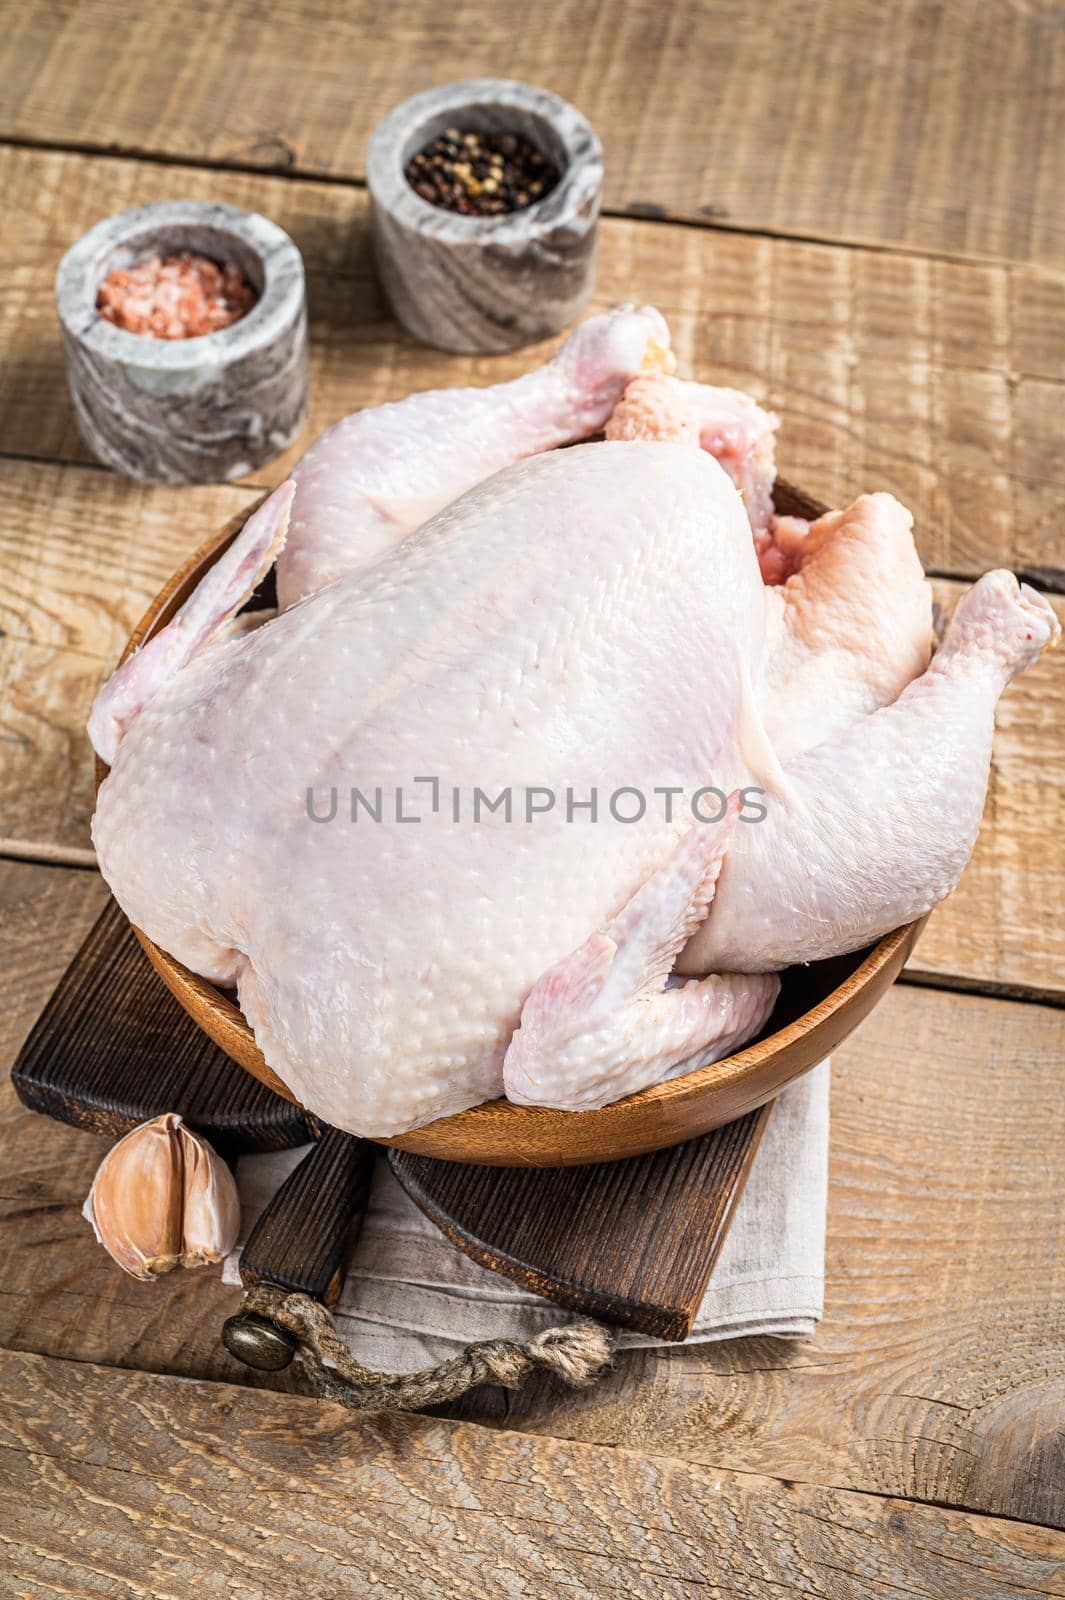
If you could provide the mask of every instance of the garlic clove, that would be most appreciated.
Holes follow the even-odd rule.
[[[168,1113],[130,1131],[104,1158],[85,1203],[84,1214],[93,1226],[98,1240],[125,1272],[142,1279],[152,1278],[173,1269],[181,1254],[183,1195],[180,1117]]]
[[[179,1266],[196,1266],[219,1261],[235,1245],[240,1219],[239,1199],[233,1175],[207,1142],[187,1128],[178,1114],[167,1113],[137,1127],[116,1144],[99,1167],[83,1211],[103,1247],[128,1274],[141,1279],[152,1279]]]
[[[183,1127],[185,1159],[181,1266],[192,1267],[220,1262],[235,1244],[240,1224],[240,1202],[236,1183],[228,1166],[202,1137]]]

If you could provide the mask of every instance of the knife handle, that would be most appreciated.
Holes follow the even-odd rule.
[[[376,1149],[373,1143],[325,1126],[322,1136],[275,1194],[252,1229],[240,1256],[240,1275],[246,1287],[263,1283],[311,1296],[332,1308],[339,1298],[350,1253],[360,1233],[369,1197]],[[291,1361],[295,1346],[290,1337],[266,1318],[243,1310],[225,1322],[222,1337],[230,1353],[247,1365],[277,1371]]]

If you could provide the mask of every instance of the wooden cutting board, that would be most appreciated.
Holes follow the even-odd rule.
[[[769,1104],[718,1130],[668,1150],[612,1163],[570,1168],[502,1168],[452,1163],[379,1147],[329,1127],[277,1095],[240,1068],[201,1031],[153,972],[126,918],[110,900],[24,1043],[11,1077],[26,1106],[99,1135],[116,1137],[163,1111],[177,1111],[231,1160],[241,1152],[275,1150],[313,1141],[313,1147],[262,1214],[241,1254],[244,1282],[269,1282],[335,1304],[367,1204],[374,1161],[385,1158],[408,1194],[456,1246],[485,1266],[577,1312],[670,1340],[687,1338],[772,1109]]]

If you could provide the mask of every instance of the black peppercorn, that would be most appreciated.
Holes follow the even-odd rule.
[[[556,166],[525,136],[448,128],[407,161],[405,176],[418,195],[429,203],[459,214],[483,216],[500,215],[526,208],[544,198],[558,183],[561,175]]]

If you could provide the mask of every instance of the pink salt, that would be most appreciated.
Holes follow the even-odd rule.
[[[253,307],[259,296],[239,267],[232,264],[219,265],[207,257],[190,252],[164,258],[154,254],[133,267],[114,269],[99,287],[96,305],[100,316],[131,333],[165,339],[197,338],[235,323]]]

